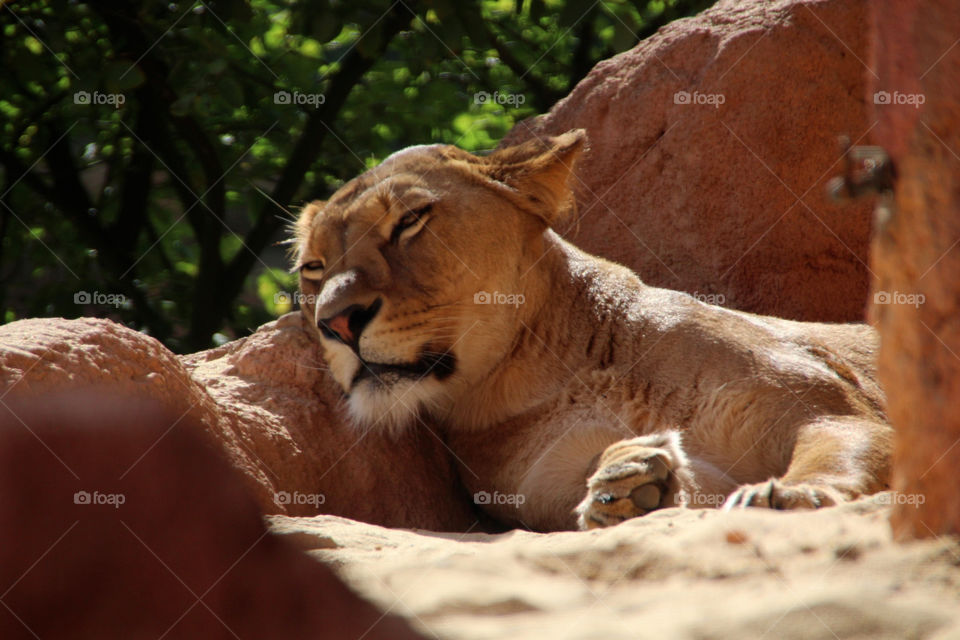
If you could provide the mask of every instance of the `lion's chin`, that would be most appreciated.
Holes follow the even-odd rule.
[[[416,380],[399,379],[388,384],[379,380],[365,379],[355,384],[351,390],[347,402],[349,414],[358,426],[365,430],[374,430],[387,431],[395,435],[421,421],[420,414],[428,412],[435,407],[442,392],[439,381],[427,378]]]

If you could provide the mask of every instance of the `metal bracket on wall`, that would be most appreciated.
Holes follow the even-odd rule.
[[[847,202],[868,195],[880,196],[875,211],[875,230],[883,230],[893,214],[893,195],[896,172],[893,162],[884,148],[877,146],[851,146],[850,139],[846,136],[841,136],[839,140],[843,155],[843,174],[830,179],[826,186],[827,195],[833,202]]]

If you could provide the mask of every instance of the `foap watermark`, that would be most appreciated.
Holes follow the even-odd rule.
[[[81,305],[107,305],[116,307],[124,306],[127,302],[127,298],[122,294],[82,291],[74,292],[74,304]]]
[[[717,109],[721,105],[725,103],[725,95],[720,93],[702,93],[698,91],[691,92],[683,91],[677,91],[674,95],[674,103],[680,105],[710,105]]]
[[[480,291],[474,294],[474,304],[489,305],[489,304],[504,305],[510,305],[517,307],[525,303],[525,294],[507,294],[496,291],[492,292]]]
[[[118,508],[126,502],[125,494],[119,493],[102,493],[98,491],[89,492],[84,490],[75,492],[73,498],[74,504],[81,505],[109,505]]]
[[[726,299],[724,294],[716,293],[703,293],[696,291],[689,295],[695,300],[702,303],[721,306],[725,304]]]
[[[325,95],[320,93],[314,94],[308,94],[297,91],[290,92],[282,90],[274,93],[274,103],[280,105],[312,106],[313,108],[317,108],[325,103]]]
[[[303,305],[311,305],[315,303],[318,297],[316,294],[305,294],[299,291],[295,292],[288,292],[282,291],[274,294],[274,305],[292,305],[296,304]]]
[[[526,99],[524,94],[519,94],[495,91],[492,94],[485,91],[479,91],[474,94],[473,101],[475,105],[482,105],[488,103],[496,104],[504,106],[518,107],[524,104]]]
[[[723,505],[727,498],[727,494],[717,493],[704,493],[696,492],[691,495],[687,494],[684,501],[686,506],[694,508],[703,507],[719,507]]]
[[[916,308],[925,303],[925,295],[918,293],[903,293],[896,291],[891,292],[885,291],[877,291],[874,295],[874,304],[881,305],[891,305],[889,304],[914,306]]]
[[[492,493],[482,490],[474,493],[474,502],[478,505],[511,505],[518,509],[526,500],[525,494],[508,494],[495,491]]]
[[[909,94],[896,91],[891,93],[886,91],[876,91],[873,97],[874,104],[881,105],[908,105],[916,108],[925,103],[925,94],[918,93],[916,94]]]
[[[905,505],[917,507],[917,508],[925,503],[926,499],[924,494],[903,493],[896,491],[889,491],[877,495],[875,499],[877,503],[885,505]]]
[[[73,94],[74,103],[80,105],[111,105],[117,107],[122,106],[126,100],[125,95],[121,93],[105,93],[97,91],[90,92],[86,91],[78,91]]]
[[[281,491],[274,494],[274,502],[279,505],[305,505],[318,506],[325,503],[325,495],[318,493],[313,494],[303,493],[296,491],[292,493],[285,491]]]

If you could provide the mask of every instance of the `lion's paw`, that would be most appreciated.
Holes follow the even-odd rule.
[[[680,448],[678,435],[670,433],[623,440],[608,447],[600,457],[597,470],[587,481],[587,495],[575,510],[580,530],[611,526],[628,519],[644,515],[658,508],[681,505],[682,478],[687,475],[686,460]]]
[[[844,501],[842,496],[836,491],[826,486],[809,484],[788,485],[775,478],[762,483],[742,486],[732,493],[724,503],[723,509],[727,511],[740,508],[753,507],[767,508],[780,510],[811,509],[834,505]]]

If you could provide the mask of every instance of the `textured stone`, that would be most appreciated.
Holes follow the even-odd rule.
[[[730,307],[800,320],[862,321],[868,292],[869,203],[838,205],[825,201],[824,187],[841,155],[837,140],[842,133],[863,145],[872,127],[864,104],[867,6],[866,0],[754,0],[724,0],[694,18],[672,22],[631,50],[602,62],[547,114],[519,124],[502,144],[585,127],[591,146],[579,164],[577,190],[579,218],[566,235],[584,249],[630,266],[649,284],[683,290]],[[689,103],[677,104],[678,91],[690,95]]]
[[[889,414],[897,430],[894,457],[893,485],[906,500],[896,508],[892,522],[899,536],[928,536],[960,533],[960,452],[960,322],[960,145],[960,46],[960,15],[954,2],[881,2],[872,4],[871,99],[874,91],[890,97],[889,103],[869,101],[876,121],[876,138],[894,161],[898,175],[890,216],[879,221],[872,247],[871,263],[877,277],[874,285],[877,297],[872,312],[883,338],[878,372],[889,396]]]
[[[195,436],[202,427],[157,403],[88,390],[45,396],[43,403],[4,400],[0,408],[0,576],[3,606],[0,610],[0,637],[65,639],[136,638],[372,638],[387,639],[420,637],[402,619],[383,614],[349,590],[331,571],[267,530],[257,507],[220,453]]]

